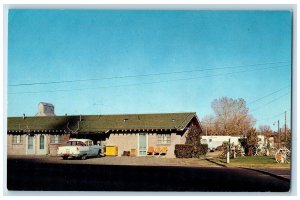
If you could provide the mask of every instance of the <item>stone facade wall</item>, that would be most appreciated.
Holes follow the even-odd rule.
[[[125,151],[130,151],[130,149],[136,149],[136,152],[138,152],[138,139],[139,135],[138,133],[134,133],[120,134],[112,133],[106,141],[106,146],[117,146],[118,148],[118,156],[122,156],[124,150]],[[149,147],[153,147],[155,148],[159,146],[160,147],[165,146],[169,149],[168,150],[166,157],[169,158],[175,158],[174,149],[175,151],[175,144],[184,144],[185,142],[185,137],[186,136],[174,133],[169,134],[171,135],[171,143],[169,144],[158,144],[157,134],[155,133],[147,133],[147,148]]]
[[[63,134],[61,137],[61,142],[56,144],[54,143],[49,143],[51,142],[50,137],[51,137],[49,134],[49,138],[48,142],[49,140],[48,147],[49,152],[48,154],[52,156],[56,156],[57,154],[58,147],[65,144],[70,138],[70,135],[68,134]]]
[[[121,156],[123,153],[123,151],[129,151],[132,149],[136,149],[136,155],[138,155],[138,151],[139,133],[111,133],[108,139],[103,143],[107,146],[118,146],[118,156]],[[166,157],[169,158],[175,158],[174,149],[175,151],[175,144],[184,144],[186,139],[185,140],[185,135],[175,134],[177,133],[171,133],[171,144],[158,144],[158,137],[156,133],[147,133],[147,147],[167,146],[168,150]],[[67,142],[70,138],[70,134],[63,134],[61,139],[61,143],[57,144],[51,144],[50,135],[48,134],[45,135],[46,139],[46,149],[45,153],[39,151],[39,134],[35,134],[34,155],[47,155],[56,156],[58,147],[62,145]],[[27,139],[27,135],[21,135],[22,139],[22,144],[12,144],[12,135],[8,134],[7,139],[7,155],[27,155],[26,149]]]
[[[171,144],[169,148],[168,147],[168,152],[170,155],[170,157],[175,158],[175,145],[178,144],[185,144],[186,139],[185,136],[186,135],[181,135],[174,133],[172,133],[171,136]]]
[[[57,144],[51,144],[50,141],[50,137],[52,137],[48,134],[45,134],[45,139],[46,137],[45,144],[45,148],[47,148],[43,151],[39,150],[39,138],[41,134],[34,134],[34,150],[32,155],[47,155],[56,156],[58,147],[65,143],[69,140],[69,134],[63,134],[62,136],[61,143]],[[28,154],[27,149],[27,140],[28,136],[26,135],[21,135],[21,141],[23,141],[19,144],[13,144],[13,135],[9,134],[7,136],[7,155],[26,155]]]
[[[136,152],[138,152],[138,134],[121,134],[115,133],[111,133],[109,137],[106,141],[106,146],[117,146],[118,148],[118,156],[121,156],[123,153],[123,151],[129,151],[132,149],[136,149]]]
[[[149,133],[148,136],[148,147],[154,147],[154,149],[157,145],[157,134],[155,133]]]
[[[21,135],[21,141],[23,141],[19,144],[13,144],[13,135],[9,134],[11,135],[7,135],[7,155],[25,155],[26,153],[26,144],[25,135]]]

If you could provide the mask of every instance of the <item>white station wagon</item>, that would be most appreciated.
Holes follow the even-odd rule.
[[[58,150],[57,155],[63,158],[63,159],[67,159],[72,157],[75,158],[80,158],[83,160],[84,160],[88,157],[100,157],[101,151],[101,146],[97,145],[94,145],[92,140],[88,139],[70,139],[66,144],[58,148]]]

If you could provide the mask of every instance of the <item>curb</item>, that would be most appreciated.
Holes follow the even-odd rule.
[[[206,160],[219,166],[227,168],[227,166],[216,162],[211,160],[207,158],[204,160]]]
[[[268,175],[281,180],[288,182],[290,182],[290,179],[274,174],[263,170],[260,170],[251,168],[241,167],[236,167],[239,168],[249,170],[255,171],[261,173]],[[211,160],[207,158],[204,160],[206,160],[217,165],[227,168],[227,166],[216,162]]]
[[[290,182],[290,179],[277,175],[266,171],[256,169],[250,168],[240,167],[238,168],[250,170],[258,172],[271,176],[275,178],[277,178],[284,181],[289,182]]]

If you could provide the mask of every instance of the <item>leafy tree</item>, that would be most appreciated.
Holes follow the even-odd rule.
[[[188,133],[187,132],[186,141],[185,145],[191,145],[192,147],[192,157],[199,158],[200,156],[201,155],[206,154],[207,150],[207,144],[206,147],[202,146],[200,140],[201,142],[201,129],[197,128],[196,126],[192,126]],[[206,153],[205,151],[203,148],[206,148]],[[204,151],[205,153],[203,153]]]
[[[253,156],[255,152],[254,151],[256,145],[258,141],[257,132],[255,128],[251,128],[251,129],[247,131],[246,138],[246,154],[249,156]]]

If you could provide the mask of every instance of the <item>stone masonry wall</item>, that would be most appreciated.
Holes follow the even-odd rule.
[[[19,144],[13,144],[13,135],[9,134],[7,136],[7,155],[26,155],[26,149],[27,139],[27,135],[21,135],[21,141],[23,141]],[[48,134],[45,135],[46,139],[46,155],[56,156],[58,147],[65,143],[69,140],[69,134],[66,134],[62,135],[62,138],[61,143],[57,144],[51,144],[50,141],[50,137],[52,137]],[[35,138],[34,143],[34,154],[37,155],[39,154],[38,150],[39,146],[39,140],[38,142],[39,137],[37,136],[40,134],[35,134],[34,137]]]
[[[136,149],[136,152],[138,152],[138,134],[136,133],[130,133],[128,134],[110,134],[109,138],[106,141],[106,146],[117,146],[118,148],[118,156],[122,155],[123,151],[130,151],[130,149]],[[185,142],[185,136],[174,133],[171,134],[171,144],[157,144],[157,134],[155,133],[151,133],[147,134],[147,139],[148,143],[147,144],[147,148],[150,147],[155,147],[153,148],[160,146],[160,147],[165,146],[169,149],[168,150],[166,157],[169,158],[175,158],[175,154],[174,152],[175,148],[175,144],[184,144]]]
[[[7,134],[7,155],[25,155],[26,153],[26,139],[24,135],[21,135],[21,139],[22,143],[20,144],[13,144],[13,135],[9,134],[8,136]]]
[[[138,152],[138,134],[125,134],[119,133],[121,134],[116,133],[112,133],[106,141],[106,146],[117,146],[118,148],[118,156],[121,156],[123,153],[123,151],[129,151],[132,149],[136,149],[136,152]]]
[[[52,156],[56,156],[57,154],[58,147],[65,144],[70,138],[70,135],[68,134],[63,134],[61,138],[61,143],[55,144],[50,143],[51,142],[50,139],[50,134],[49,136],[49,145],[48,143],[49,147],[49,154]]]

